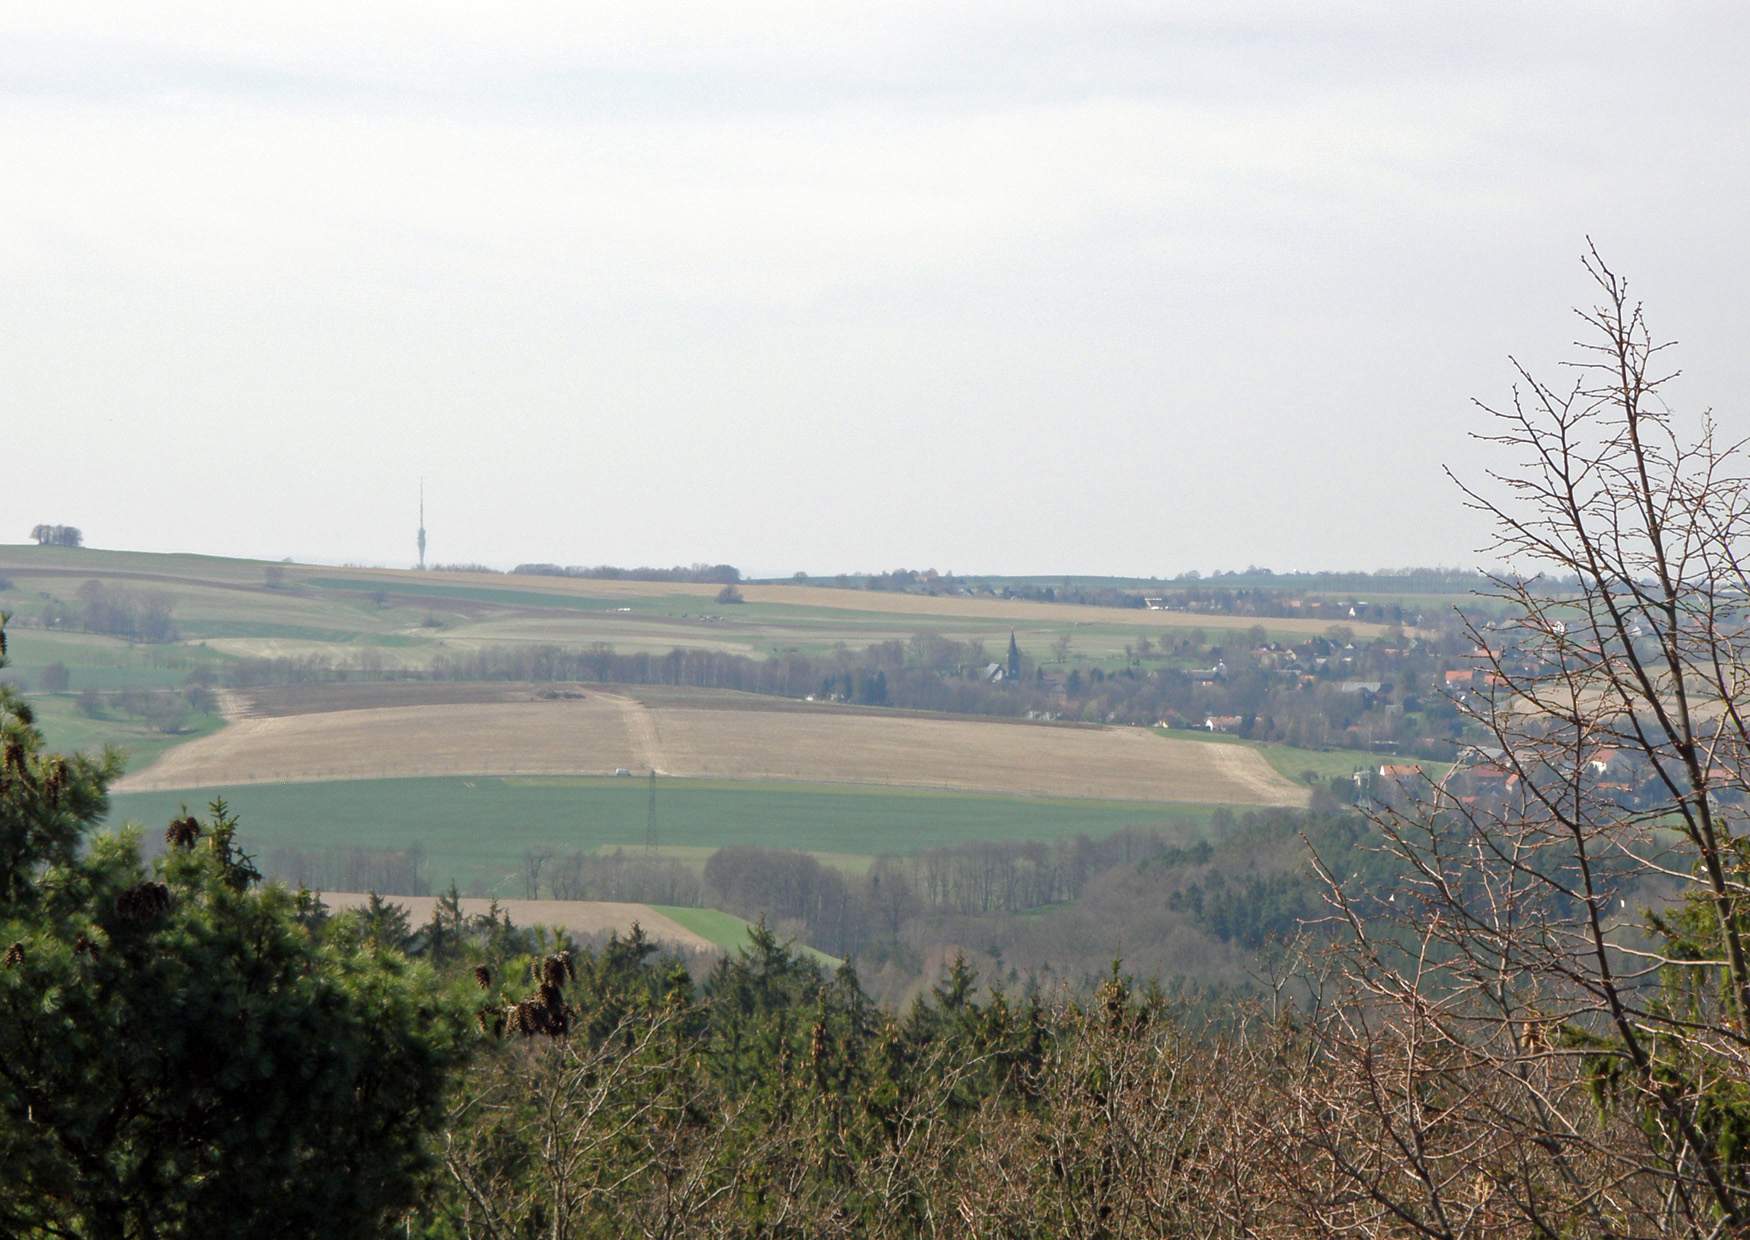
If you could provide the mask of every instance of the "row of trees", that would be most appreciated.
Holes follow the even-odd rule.
[[[718,849],[697,869],[640,848],[591,853],[535,848],[524,853],[521,892],[525,898],[620,901],[726,909],[840,957],[856,957],[873,994],[887,1002],[915,993],[942,960],[941,944],[956,944],[992,976],[1015,986],[1053,978],[1095,980],[1119,942],[1136,968],[1161,975],[1178,975],[1225,988],[1246,988],[1250,952],[1291,939],[1319,904],[1319,881],[1303,863],[1303,840],[1357,876],[1350,895],[1383,903],[1395,886],[1396,872],[1362,847],[1362,824],[1353,812],[1326,798],[1312,814],[1284,811],[1218,815],[1208,826],[1211,842],[1183,844],[1183,830],[1126,829],[1101,838],[1080,837],[1056,841],[978,841],[877,858],[864,872],[846,872],[802,852],[741,846]],[[270,854],[268,872],[309,881],[315,869],[284,869],[284,853]],[[334,889],[362,890],[357,882],[328,881]],[[421,887],[378,886],[384,892],[423,891]]]
[[[60,524],[39,524],[33,527],[30,537],[40,546],[80,547],[83,543],[83,534],[79,528]]]
[[[174,619],[174,598],[163,591],[144,590],[92,579],[84,582],[77,592],[77,623],[87,632],[105,634],[150,643],[164,643],[176,640],[178,632]]]
[[[372,892],[417,896],[430,895],[431,885],[425,849],[417,842],[405,848],[381,848],[350,846],[310,849],[276,847],[268,852],[260,865],[265,875],[294,889],[321,891]]]
[[[662,568],[646,566],[622,567],[608,565],[586,566],[564,566],[548,563],[518,564],[511,572],[517,574],[617,580],[664,581],[733,585],[742,581],[742,573],[734,565],[697,563],[691,565]]]
[[[1444,733],[1447,757],[1458,734],[1458,715],[1438,689],[1438,670],[1470,647],[1456,627],[1450,635],[1389,656],[1361,646],[1330,662],[1311,685],[1262,664],[1244,636],[1230,646],[1149,645],[1145,655],[1224,662],[1219,681],[1176,666],[1144,667],[1143,637],[1133,647],[1135,662],[1115,671],[1071,668],[1061,676],[1048,676],[1036,657],[1023,652],[1021,678],[992,684],[982,673],[992,656],[981,640],[957,641],[932,632],[816,656],[792,652],[763,658],[699,648],[621,653],[602,642],[583,649],[535,644],[440,654],[422,669],[399,668],[369,654],[344,665],[315,656],[237,660],[225,672],[235,687],[343,679],[397,677],[457,681],[593,682],[710,688],[950,713],[1018,717],[1026,714],[1147,726],[1167,716],[1199,721],[1207,714],[1244,715],[1247,736],[1320,747],[1384,740],[1411,746],[1427,731]],[[1344,688],[1343,677],[1391,674],[1414,711],[1375,709],[1375,699]],[[1056,657],[1068,659],[1067,643]]]

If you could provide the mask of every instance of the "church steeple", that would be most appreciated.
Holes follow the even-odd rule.
[[[424,521],[423,488],[423,479],[421,477],[419,491],[419,523],[417,535],[417,543],[419,559],[418,568],[423,571],[426,566],[425,561],[427,542],[427,536]]]
[[[1015,632],[1011,630],[1006,673],[1006,678],[1012,681],[1019,679],[1021,670],[1020,661],[1020,654],[1016,640]]]

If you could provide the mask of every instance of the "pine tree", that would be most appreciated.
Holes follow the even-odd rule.
[[[265,887],[237,840],[237,820],[221,802],[202,821],[184,812],[165,833],[165,852],[149,865],[142,860],[140,831],[95,834],[116,761],[46,754],[25,703],[0,685],[0,1088],[0,1234],[153,1236],[378,1234],[413,1199],[425,1162],[425,1134],[440,1120],[444,1081],[460,1050],[461,1013],[424,970],[392,951],[360,952],[317,941],[305,902],[282,887]]]

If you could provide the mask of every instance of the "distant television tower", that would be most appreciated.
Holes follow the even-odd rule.
[[[419,559],[418,568],[423,571],[426,566],[425,561],[427,538],[426,530],[424,525],[423,500],[423,478],[421,478],[419,492],[419,525],[417,535],[417,543]]]

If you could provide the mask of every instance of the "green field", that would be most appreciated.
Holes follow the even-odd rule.
[[[734,951],[748,944],[753,926],[743,919],[717,909],[703,909],[677,906],[651,905],[651,908],[727,951]],[[795,944],[805,956],[828,968],[837,968],[843,961],[799,942]]]
[[[843,853],[815,849],[809,851],[816,861],[849,877],[856,877],[867,874],[876,856],[870,853]],[[717,847],[712,846],[659,844],[653,849],[657,855],[679,861],[695,871],[701,871]],[[638,849],[644,849],[645,845],[639,844]]]
[[[321,850],[354,846],[396,848],[424,846],[434,887],[454,879],[466,892],[519,895],[520,858],[531,847],[593,850],[616,846],[642,846],[646,837],[648,790],[641,781],[578,777],[541,779],[449,778],[374,780],[120,794],[113,797],[110,824],[138,820],[153,834],[186,804],[194,808],[223,793],[242,820],[243,843],[264,859],[276,849]],[[1049,839],[1105,834],[1130,826],[1157,827],[1195,838],[1205,830],[1213,807],[1000,797],[916,790],[676,779],[658,782],[656,831],[661,845],[706,850],[733,844],[833,853],[832,861],[879,852],[901,853],[976,839]]]
[[[143,645],[105,636],[30,628],[15,624],[9,628],[8,667],[2,678],[30,686],[38,685],[44,669],[58,662],[70,670],[70,690],[181,687],[194,670],[201,667],[219,668],[227,661],[220,654],[194,644]]]
[[[218,730],[224,724],[220,716],[209,714],[191,714],[180,733],[165,734],[141,722],[125,718],[89,718],[77,711],[72,697],[36,695],[29,699],[37,727],[42,731],[47,746],[51,751],[96,753],[106,746],[113,746],[122,752],[126,770],[136,770],[148,764],[166,749]]]

